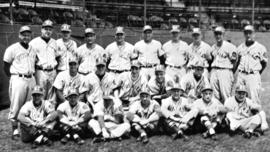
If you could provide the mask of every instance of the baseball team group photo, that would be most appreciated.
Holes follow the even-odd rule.
[[[269,38],[270,34],[255,23],[254,8],[251,15],[252,20],[235,28],[226,24],[215,23],[210,26],[200,22],[203,18],[202,7],[200,3],[199,10],[199,23],[186,26],[180,22],[169,22],[168,29],[158,29],[156,24],[147,20],[136,28],[132,28],[126,25],[117,23],[108,29],[89,25],[78,26],[66,20],[59,24],[53,18],[46,18],[38,25],[26,23],[14,24],[1,23],[0,35],[8,40],[1,43],[2,62],[1,73],[1,102],[10,102],[7,106],[1,108],[0,124],[0,151],[175,151],[270,151],[269,119],[270,111],[269,99],[270,93],[268,60]],[[10,2],[9,8],[22,7],[20,1]],[[12,29],[12,32],[3,29]]]

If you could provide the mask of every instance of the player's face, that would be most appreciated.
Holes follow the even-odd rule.
[[[194,70],[194,76],[198,77],[198,78],[202,77],[203,71],[204,73],[204,68],[202,67],[195,67]]]
[[[33,99],[33,104],[36,105],[41,105],[43,96],[44,95],[36,93],[32,95]]]
[[[76,73],[78,68],[78,64],[75,62],[70,62],[69,64],[69,68],[71,73]]]
[[[170,33],[172,34],[172,40],[176,41],[179,40],[180,37],[180,33],[178,32],[174,32]]]
[[[161,82],[160,83],[164,82],[165,78],[165,73],[162,71],[156,71],[155,73],[157,82]]]
[[[63,31],[62,34],[63,39],[67,39],[66,40],[70,38],[71,37],[71,33],[67,31]]]
[[[145,41],[151,41],[153,36],[153,35],[151,30],[147,30],[143,33],[143,37]]]
[[[79,96],[78,96],[74,94],[75,95],[71,95],[66,99],[68,100],[70,105],[73,106],[75,106],[76,105],[79,98]]]
[[[51,27],[43,27],[41,30],[41,36],[45,38],[51,38],[53,30],[53,28]]]
[[[176,101],[178,101],[179,100],[181,95],[182,95],[182,91],[179,89],[175,89],[171,90],[172,99]]]
[[[200,42],[201,40],[201,35],[197,33],[193,33],[195,34],[192,34],[193,41],[196,42]]]
[[[246,96],[246,92],[242,91],[236,91],[236,92],[235,96],[238,101],[243,102],[245,100]]]
[[[32,34],[30,33],[32,32],[23,32],[19,34],[19,37],[20,41],[26,44],[28,44],[30,42]]]
[[[96,35],[93,33],[87,33],[86,35],[85,33],[85,38],[87,43],[89,44],[93,44],[94,43],[96,39]]]
[[[204,102],[207,103],[211,102],[212,97],[213,93],[211,90],[204,90],[206,91],[202,92],[202,97]]]
[[[104,75],[106,70],[106,66],[104,65],[97,65],[96,68],[97,66],[96,74],[99,75]]]
[[[116,42],[120,43],[124,42],[125,38],[125,34],[123,33],[117,33],[115,36]]]
[[[141,93],[143,94],[140,94],[140,97],[142,106],[147,107],[150,105],[150,95],[145,93]]]
[[[131,69],[131,73],[134,75],[138,74],[140,70],[140,68],[135,66],[132,66]]]
[[[250,31],[244,31],[244,36],[246,41],[253,41],[254,39],[254,35],[255,37],[254,32]]]
[[[224,34],[221,32],[214,32],[214,35],[217,42],[219,42],[223,40]]]

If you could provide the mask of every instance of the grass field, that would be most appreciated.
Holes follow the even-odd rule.
[[[155,136],[150,138],[150,142],[146,145],[142,145],[141,143],[137,143],[135,138],[131,136],[131,139],[121,141],[121,142],[114,141],[105,143],[92,144],[92,139],[87,139],[85,145],[79,146],[71,142],[67,145],[63,146],[59,141],[54,143],[50,148],[45,146],[32,150],[30,144],[25,144],[20,141],[16,142],[11,140],[10,136],[11,134],[11,127],[7,119],[8,110],[4,110],[0,112],[0,152],[9,151],[67,151],[79,151],[112,152],[116,151],[127,152],[131,151],[146,152],[150,152],[185,151],[206,152],[210,151],[217,152],[244,152],[248,151],[261,152],[266,152],[270,151],[270,131],[260,138],[256,138],[246,139],[239,135],[232,137],[224,133],[218,134],[219,141],[206,140],[202,138],[199,134],[191,135],[192,139],[188,142],[185,142],[180,139],[173,142],[170,137],[163,135]],[[266,112],[268,116],[268,122],[270,122],[270,106],[269,102],[270,92],[270,71],[268,66],[262,77],[263,84],[262,101],[263,108]],[[238,32],[228,32],[225,39],[230,39],[234,44],[239,45],[243,38],[242,33]],[[265,45],[270,50],[270,33],[258,33],[256,36],[258,41]],[[205,39],[208,43],[213,44],[212,33],[205,33]]]

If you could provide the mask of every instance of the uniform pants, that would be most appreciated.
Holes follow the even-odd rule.
[[[180,84],[180,82],[184,75],[186,75],[186,69],[184,67],[180,68],[178,68],[167,66],[166,69],[166,74],[167,74],[173,79],[176,84]]]
[[[41,70],[36,70],[36,80],[37,84],[41,86],[44,90],[44,99],[47,100],[52,98],[53,94],[53,89],[52,91],[54,81],[57,74],[56,75],[56,70],[51,71],[49,72]]]
[[[151,67],[147,68],[143,67],[141,69],[141,74],[145,76],[146,76],[147,80],[151,80],[149,79],[153,77],[154,75],[155,77],[155,67]]]
[[[78,128],[75,129],[65,124],[60,124],[60,130],[62,134],[63,135],[65,136],[66,134],[70,134],[71,136],[75,134],[78,134],[80,136],[85,136],[87,132],[87,127],[88,129],[87,124],[87,122],[84,122],[77,125],[81,128],[76,129]]]

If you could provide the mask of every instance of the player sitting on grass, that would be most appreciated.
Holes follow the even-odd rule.
[[[104,96],[106,97],[103,97],[103,101],[98,102],[94,107],[94,119],[89,120],[89,126],[94,132],[98,137],[93,140],[93,142],[97,142],[115,139],[117,139],[121,140],[121,138],[124,134],[129,132],[130,130],[130,124],[126,118],[124,118],[124,115],[122,107],[120,103],[115,103],[112,97],[108,96]]]
[[[43,89],[39,86],[35,86],[32,91],[32,95],[33,99],[25,103],[21,109],[19,113],[18,118],[21,124],[21,138],[23,142],[32,142],[33,140],[33,147],[31,148],[36,148],[38,145],[45,144],[49,146],[53,143],[51,141],[49,138],[53,133],[52,129],[53,129],[56,123],[55,119],[57,118],[57,113],[54,108],[53,104],[49,101],[47,100],[43,100]]]
[[[127,115],[128,120],[130,120],[132,124],[132,126],[135,130],[135,131],[139,133],[139,138],[138,136],[137,141],[141,141],[144,143],[148,143],[149,140],[148,139],[147,135],[148,133],[152,133],[157,130],[158,123],[161,113],[160,109],[160,105],[154,100],[151,100],[151,98],[149,92],[143,90],[140,94],[140,100],[136,102],[130,107],[129,112]]]
[[[200,121],[203,126],[208,130],[201,135],[205,138],[209,138],[208,137],[214,140],[217,140],[215,128],[219,126],[222,122],[224,114],[226,113],[226,109],[225,108],[221,103],[220,101],[213,97],[213,90],[210,85],[206,85],[202,90],[202,98],[195,100],[193,106],[194,104],[194,108],[197,108],[198,112],[199,117],[200,115]]]
[[[178,84],[177,86],[175,86],[170,89],[171,95],[171,96],[166,99],[162,99],[161,111],[164,117],[165,117],[164,122],[165,120],[164,126],[166,130],[173,133],[172,136],[173,139],[178,139],[176,138],[181,137],[185,140],[188,140],[188,136],[184,135],[184,130],[188,129],[189,125],[189,124],[193,124],[192,119],[196,117],[197,115],[197,110],[191,110],[191,106],[188,102],[187,98],[181,97],[184,91],[183,88],[182,90]]]
[[[78,93],[76,89],[69,89],[67,93],[66,102],[65,100],[62,104],[61,103],[57,109],[58,112],[59,110],[60,123],[60,127],[61,131],[64,135],[64,136],[61,140],[62,144],[66,144],[70,138],[73,138],[77,144],[82,145],[80,144],[84,144],[84,140],[79,136],[85,135],[87,127],[88,122],[91,117],[91,115],[89,107],[84,103],[80,101],[79,102],[79,97]]]
[[[257,136],[258,136],[262,135],[265,130],[269,128],[268,123],[267,125],[266,119],[265,112],[261,110],[261,106],[247,97],[247,91],[245,86],[244,85],[240,85],[236,87],[236,91],[235,96],[228,98],[225,102],[225,106],[228,111],[226,117],[229,123],[230,129],[230,130],[234,132],[238,129],[243,132],[245,133],[243,134],[245,138],[251,138],[252,135]]]

